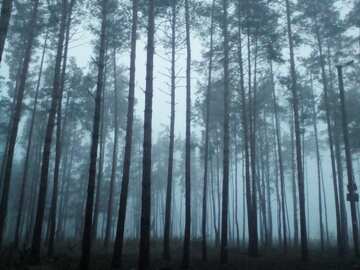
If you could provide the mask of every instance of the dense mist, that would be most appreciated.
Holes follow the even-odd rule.
[[[46,0],[1,0],[0,20],[0,269],[136,269],[140,270],[159,269],[360,269],[360,213],[358,189],[360,176],[360,0]]]

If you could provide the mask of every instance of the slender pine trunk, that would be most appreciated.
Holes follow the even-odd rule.
[[[185,0],[185,17],[186,39],[187,60],[186,61],[186,123],[185,162],[185,223],[184,240],[183,247],[182,268],[188,269],[190,265],[190,244],[191,222],[191,156],[191,47],[190,40],[191,42],[190,31],[190,21],[189,0]]]
[[[304,179],[302,157],[301,148],[300,120],[299,111],[299,101],[296,69],[295,64],[295,60],[293,42],[293,37],[290,4],[289,0],[285,0],[286,7],[287,29],[289,46],[290,56],[290,70],[292,83],[291,87],[293,102],[294,124],[295,133],[296,159],[297,163],[298,183],[299,200],[300,218],[300,225],[301,247],[301,256],[303,261],[308,261],[308,243],[307,236],[306,219],[305,202]]]
[[[21,68],[19,87],[16,91],[16,101],[11,121],[11,127],[9,135],[9,142],[4,157],[6,157],[4,171],[4,176],[2,182],[2,195],[0,205],[0,247],[2,246],[4,238],[8,207],[10,184],[11,180],[12,168],[15,147],[20,119],[21,118],[22,106],[29,66],[31,59],[32,51],[36,28],[38,11],[39,0],[35,0],[34,3],[31,16],[29,23],[28,33],[24,57]],[[11,6],[8,6],[7,0],[5,0],[2,5],[2,13],[0,19],[0,37],[0,58],[1,56],[3,43],[1,43],[1,38],[5,39],[7,27],[4,20],[6,15],[3,13],[4,9],[10,8],[4,12],[8,12],[10,18]],[[9,17],[6,23],[8,24]]]
[[[322,196],[321,175],[321,161],[319,143],[318,133],[317,116],[316,109],[316,105],[313,87],[313,82],[312,75],[311,75],[312,105],[312,113],[315,142],[316,158],[318,182],[318,195],[319,219],[320,237],[321,251],[324,252],[324,235],[323,216]]]
[[[121,267],[122,259],[122,252],[124,236],[124,231],[126,212],[127,206],[128,188],[130,173],[131,156],[132,146],[133,120],[134,110],[135,80],[135,76],[136,44],[136,37],[138,21],[138,0],[134,0],[132,10],[132,20],[131,41],[130,64],[130,77],[129,82],[128,105],[127,117],[125,145],[125,149],[123,165],[123,171],[121,189],[119,205],[119,209],[118,220],[115,239],[113,256],[112,259],[112,268],[116,269]]]
[[[283,235],[283,247],[284,253],[287,253],[287,230],[286,226],[285,205],[285,198],[286,194],[285,187],[285,181],[283,161],[282,148],[282,144],[280,130],[281,128],[278,114],[277,99],[275,89],[275,84],[273,72],[273,67],[271,59],[270,61],[270,68],[272,88],[272,94],[274,111],[275,119],[275,127],[277,143],[278,158],[279,166],[280,178],[281,200],[282,215]]]
[[[176,75],[175,70],[176,36],[176,0],[172,0],[171,7],[172,16],[171,21],[171,106],[170,125],[169,146],[168,159],[167,178],[166,201],[164,234],[163,253],[163,258],[166,260],[170,260],[170,236],[171,214],[171,210],[173,178],[173,167],[174,145],[175,116],[175,99]]]
[[[152,147],[152,112],[153,100],[152,102],[153,94],[153,73],[154,51],[155,16],[155,0],[149,0],[148,5],[148,18],[147,51],[146,76],[144,123],[143,158],[142,190],[141,215],[141,226],[139,251],[138,262],[138,270],[147,270],[150,265],[150,246],[151,214],[151,171],[152,161],[151,157]]]
[[[101,102],[104,80],[105,52],[106,54],[106,37],[108,0],[102,0],[101,5],[101,18],[100,41],[98,64],[98,73],[95,100],[95,106],[91,141],[90,158],[86,202],[84,226],[82,241],[82,246],[81,259],[79,267],[80,270],[85,270],[89,269],[91,248],[93,207],[95,187],[97,152],[99,140],[100,122],[101,106]]]
[[[119,120],[119,110],[117,78],[116,57],[116,47],[113,50],[113,62],[114,84],[114,140],[113,145],[112,162],[112,166],[110,179],[109,196],[107,210],[106,228],[105,233],[104,245],[107,250],[111,237],[111,231],[113,215],[114,195],[114,187],[115,183],[118,154]]]
[[[349,193],[348,196],[348,200],[350,203],[351,217],[353,236],[353,246],[355,255],[359,257],[358,229],[358,225],[356,207],[356,203],[358,200],[358,194],[356,193],[357,187],[354,179],[352,159],[349,140],[348,119],[345,101],[345,93],[343,81],[343,69],[342,71],[343,66],[339,65],[337,67],[339,86],[340,106],[342,122],[343,140],[344,138],[345,153],[346,163],[348,182],[348,189]]]
[[[61,74],[61,83],[59,93],[57,108],[57,121],[56,138],[55,161],[54,173],[53,182],[53,188],[50,212],[49,216],[50,230],[49,234],[48,253],[49,257],[53,256],[54,250],[54,245],[56,229],[56,222],[58,199],[58,191],[60,166],[61,160],[63,139],[62,134],[62,103],[65,85],[66,70],[68,50],[69,45],[71,20],[72,10],[75,0],[71,0],[69,8],[67,12],[67,21],[65,38],[64,53]]]
[[[223,132],[223,179],[222,202],[222,214],[221,237],[221,243],[220,260],[221,264],[226,264],[228,261],[228,223],[229,201],[229,139],[229,112],[230,114],[229,105],[230,98],[229,79],[229,55],[228,32],[228,0],[222,0],[223,10],[223,45],[224,61],[223,65],[224,73],[224,99]]]
[[[24,205],[25,195],[26,191],[25,190],[27,184],[28,178],[28,174],[30,158],[30,153],[32,148],[33,138],[33,133],[35,122],[37,112],[38,98],[41,81],[44,61],[47,43],[48,37],[48,30],[46,33],[41,57],[40,66],[37,82],[31,117],[29,131],[28,140],[27,144],[25,157],[24,166],[22,177],[21,187],[19,205],[19,209],[17,215],[15,234],[14,243],[15,248],[18,248],[21,235],[21,225]]]
[[[327,127],[331,161],[331,165],[333,177],[334,194],[335,202],[336,219],[337,229],[337,237],[338,251],[339,255],[345,254],[346,250],[347,235],[346,214],[346,210],[344,200],[343,192],[341,192],[340,181],[343,179],[339,179],[339,175],[337,175],[336,168],[336,155],[334,151],[336,152],[336,146],[334,143],[333,130],[331,122],[331,112],[329,94],[328,86],[328,82],[325,69],[325,60],[323,54],[322,42],[319,31],[316,31],[315,35],[319,51],[322,83],[323,85],[326,120]]]
[[[210,119],[210,103],[212,87],[212,77],[213,55],[213,43],[214,21],[214,9],[215,1],[213,0],[212,3],[211,13],[210,34],[209,64],[208,69],[208,77],[206,97],[206,104],[205,129],[204,162],[203,192],[202,213],[202,260],[205,261],[207,260],[207,210],[208,178],[209,151],[209,135],[210,131],[209,127]]]

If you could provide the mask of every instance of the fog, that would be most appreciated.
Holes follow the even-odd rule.
[[[303,261],[305,269],[327,269],[329,264],[344,269],[354,269],[359,254],[358,243],[359,210],[357,189],[360,173],[360,42],[359,1],[322,0],[316,2],[308,0],[217,0],[211,1],[183,0],[85,0],[55,0],[51,1],[3,0],[0,18],[0,162],[0,263],[10,270],[17,266],[42,265],[51,269],[178,269],[212,269],[217,266],[240,270],[245,263],[251,269],[293,269],[293,262]]]

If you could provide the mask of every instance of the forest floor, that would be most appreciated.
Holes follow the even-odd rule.
[[[267,251],[261,250],[260,256],[256,258],[252,258],[248,257],[244,249],[232,248],[229,251],[229,265],[219,265],[219,250],[213,247],[208,249],[208,262],[202,262],[200,253],[201,249],[200,242],[192,243],[191,264],[191,270],[298,270],[360,270],[360,260],[351,256],[340,258],[336,255],[336,250],[331,249],[326,251],[322,256],[318,250],[310,250],[310,260],[306,263],[301,262],[298,251],[289,250],[286,256],[279,247]],[[0,270],[77,270],[79,262],[80,255],[78,246],[70,243],[64,243],[58,246],[56,257],[50,258],[43,257],[39,266],[31,266],[27,263],[28,259],[26,252],[12,252],[8,250],[2,250],[0,254]],[[170,264],[161,259],[161,242],[152,245],[152,257],[151,270],[174,270],[181,269],[182,242],[175,243],[172,247],[173,255]],[[107,250],[100,244],[94,247],[91,260],[91,270],[105,270],[110,269],[111,253],[112,247]],[[124,248],[123,270],[135,270],[137,261],[137,246],[136,242],[127,242]]]

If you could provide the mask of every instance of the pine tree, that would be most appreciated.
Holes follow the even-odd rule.
[[[151,167],[152,163],[151,159],[152,141],[152,109],[153,87],[153,73],[154,51],[155,16],[155,0],[149,0],[148,5],[148,17],[147,50],[146,77],[145,102],[144,121],[144,130],[143,153],[143,163],[142,186],[141,209],[141,219],[140,240],[138,260],[138,270],[145,270],[149,268],[150,264],[150,224],[151,212],[150,214],[151,206]]]
[[[102,0],[100,4],[101,12],[101,25],[99,41],[100,41],[99,54],[97,66],[98,66],[98,70],[95,99],[95,107],[92,132],[91,142],[90,159],[88,179],[85,213],[84,227],[82,241],[81,257],[79,269],[84,270],[89,269],[92,237],[92,223],[93,209],[95,186],[96,170],[97,152],[99,141],[100,122],[101,100],[104,82],[104,70],[105,64],[106,42],[107,19],[108,11],[108,0]]]
[[[23,103],[25,87],[29,66],[31,59],[33,46],[36,30],[37,25],[38,13],[39,2],[40,1],[36,0],[33,4],[31,17],[29,21],[29,29],[23,61],[21,67],[20,80],[19,85],[16,91],[16,96],[14,110],[12,114],[11,124],[10,128],[8,144],[6,148],[4,175],[3,181],[2,194],[0,205],[0,247],[3,241],[8,209],[9,193],[13,162],[15,145],[20,121]],[[3,2],[3,9],[7,2]],[[0,24],[2,28],[5,25]]]

